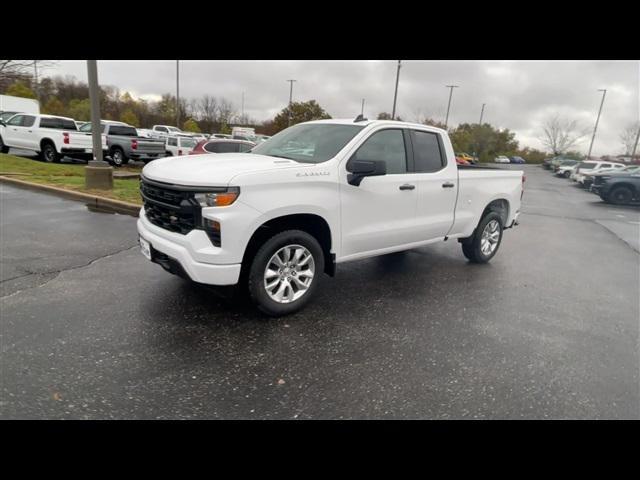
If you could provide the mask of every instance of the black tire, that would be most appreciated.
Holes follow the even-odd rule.
[[[127,157],[122,149],[118,147],[114,147],[110,152],[111,162],[114,166],[120,166],[125,165],[129,162],[129,158]]]
[[[631,203],[633,196],[633,191],[629,187],[625,186],[619,186],[614,188],[608,193],[607,198],[608,202],[618,205],[623,205]]]
[[[571,172],[569,171],[565,171],[563,174],[564,178],[568,178],[567,179],[571,176]]]
[[[473,235],[469,237],[461,242],[463,253],[470,262],[475,263],[486,263],[490,261],[497,252],[500,246],[503,234],[503,229],[504,227],[501,215],[496,212],[490,212],[482,218],[480,222],[474,231]],[[499,232],[496,245],[490,253],[484,253],[482,250],[482,235],[486,226],[493,221],[497,221],[498,225],[497,231]]]
[[[167,151],[165,155],[165,157],[171,157],[173,156],[171,152]]]
[[[41,155],[43,160],[50,163],[59,163],[62,156],[56,151],[55,147],[51,142],[45,142],[42,148]]]
[[[273,236],[262,245],[251,261],[248,277],[248,289],[251,299],[262,312],[270,316],[281,316],[290,314],[304,307],[313,296],[319,282],[319,278],[324,270],[324,256],[322,248],[317,240],[312,235],[300,230],[287,230]],[[289,245],[298,245],[304,247],[312,256],[314,267],[314,274],[307,289],[299,298],[288,303],[280,303],[270,297],[264,284],[265,272],[271,259],[279,250]]]
[[[3,142],[2,137],[0,137],[0,153],[1,153],[5,154],[9,152],[9,147],[5,146]]]

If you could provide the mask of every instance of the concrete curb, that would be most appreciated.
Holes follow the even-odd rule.
[[[84,202],[90,206],[98,209],[103,208],[107,208],[122,214],[138,217],[141,206],[131,203],[80,192],[65,189],[26,181],[8,177],[0,176],[0,183],[6,183],[34,190],[43,191],[67,198]]]

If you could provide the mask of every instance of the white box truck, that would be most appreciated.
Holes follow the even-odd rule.
[[[38,100],[26,98],[4,95],[0,95],[0,114],[5,114],[2,119],[7,120],[9,118],[3,118],[17,113],[40,114],[40,106]]]

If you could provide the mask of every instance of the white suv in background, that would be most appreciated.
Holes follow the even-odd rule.
[[[578,182],[582,185],[584,184],[585,174],[593,174],[605,169],[618,168],[623,168],[626,166],[623,164],[614,162],[594,161],[582,161],[577,167],[574,172],[570,175],[571,180]]]

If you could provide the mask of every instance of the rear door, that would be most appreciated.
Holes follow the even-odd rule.
[[[416,129],[409,129],[412,151],[413,162],[410,166],[418,186],[418,197],[416,219],[421,240],[430,240],[446,236],[453,224],[458,186],[457,166],[452,158],[452,165],[448,165],[444,142],[440,133]]]

